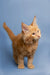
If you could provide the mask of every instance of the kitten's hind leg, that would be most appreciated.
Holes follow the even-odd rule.
[[[16,51],[16,49],[13,45],[13,56],[16,63],[17,65],[18,63],[18,59]]]
[[[18,63],[18,59],[16,55],[13,55],[14,59],[16,63],[17,65]]]

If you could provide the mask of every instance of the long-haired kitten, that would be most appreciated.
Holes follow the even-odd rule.
[[[17,65],[18,63],[18,68],[21,69],[25,68],[24,67],[24,57],[27,57],[28,59],[28,63],[27,64],[28,68],[33,69],[31,68],[35,68],[34,67],[33,63],[32,65],[34,56],[36,50],[38,46],[38,42],[41,36],[41,34],[40,29],[39,29],[37,24],[36,21],[36,16],[34,16],[33,22],[29,25],[27,25],[23,23],[20,25],[22,25],[22,29],[21,33],[16,36],[14,34],[11,30],[10,28],[9,30],[9,28],[4,21],[3,25],[4,29],[5,29],[9,36],[12,41],[13,52],[13,56],[16,63]]]

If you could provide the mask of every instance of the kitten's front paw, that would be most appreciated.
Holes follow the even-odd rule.
[[[20,69],[24,69],[24,65],[23,64],[19,64],[21,65],[18,65],[19,70]]]
[[[32,64],[28,64],[28,68],[31,69],[35,68],[36,67]]]

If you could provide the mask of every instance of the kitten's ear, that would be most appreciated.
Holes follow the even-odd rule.
[[[28,25],[27,25],[22,22],[21,26],[22,24],[22,32],[25,33],[29,31]]]
[[[31,26],[32,24],[32,26],[36,24],[36,17],[35,15],[32,23]]]

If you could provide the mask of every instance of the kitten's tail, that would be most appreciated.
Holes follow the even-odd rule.
[[[12,42],[15,37],[14,33],[12,32],[6,24],[4,21],[3,26],[4,28],[7,32],[11,40],[12,40]]]

